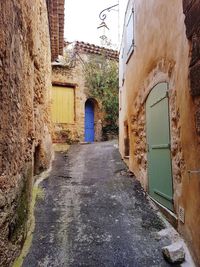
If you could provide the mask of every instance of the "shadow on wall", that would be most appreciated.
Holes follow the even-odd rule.
[[[129,128],[128,123],[126,120],[124,123],[124,134],[125,132],[124,141],[124,155],[125,157],[129,157],[129,152],[130,148],[129,145],[130,147],[129,134]]]
[[[39,144],[35,147],[34,158],[34,172],[33,174],[34,176],[39,174],[46,169],[44,167],[42,164],[42,159],[41,161],[42,156],[42,153],[41,144]]]

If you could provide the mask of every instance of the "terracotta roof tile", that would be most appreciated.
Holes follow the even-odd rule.
[[[98,46],[93,44],[77,41],[75,43],[75,48],[74,46],[75,51],[92,54],[96,54],[100,55],[104,53],[105,53],[106,57],[117,60],[119,59],[119,54],[117,50],[110,49],[103,47]],[[70,42],[65,42],[65,45],[68,45],[69,43]]]
[[[58,56],[63,54],[64,40],[64,6],[65,0],[46,0],[48,12],[49,23],[49,27],[51,44],[51,51],[52,61],[54,61]]]

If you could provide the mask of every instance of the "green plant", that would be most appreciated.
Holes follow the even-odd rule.
[[[88,96],[96,98],[102,105],[102,110],[104,114],[103,127],[103,132],[104,136],[109,133],[116,134],[118,133],[118,61],[109,59],[104,55],[99,56],[91,56],[88,61],[85,65],[85,76],[86,86],[88,89]]]

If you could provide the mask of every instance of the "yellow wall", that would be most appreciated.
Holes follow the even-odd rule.
[[[54,123],[74,123],[74,98],[74,88],[70,88],[58,86],[52,86],[52,119]]]
[[[184,208],[185,212],[185,223],[178,222],[179,231],[182,232],[193,251],[200,264],[200,189],[200,181],[199,174],[192,174],[189,178],[188,171],[200,169],[200,136],[198,136],[195,126],[195,113],[200,103],[200,99],[191,97],[188,76],[188,71],[190,59],[190,45],[186,37],[182,1],[178,0],[130,0],[128,10],[134,6],[135,23],[134,30],[134,38],[135,42],[134,51],[128,63],[120,71],[125,73],[124,77],[125,79],[124,84],[120,83],[120,90],[122,94],[122,106],[120,112],[120,118],[119,122],[120,132],[119,140],[120,152],[124,157],[124,138],[125,136],[124,127],[126,120],[129,127],[130,149],[130,155],[129,166],[136,176],[141,182],[144,188],[148,191],[147,155],[146,146],[146,130],[145,101],[151,89],[159,82],[167,82],[169,86],[170,119],[171,135],[171,149],[174,195],[173,194],[175,212],[178,216],[178,211],[180,206]],[[121,51],[126,44],[125,33]],[[122,61],[122,52],[119,59]]]

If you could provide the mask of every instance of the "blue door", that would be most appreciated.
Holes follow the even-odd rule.
[[[93,103],[89,100],[87,100],[85,104],[85,141],[88,142],[93,142],[94,140],[94,107]]]

